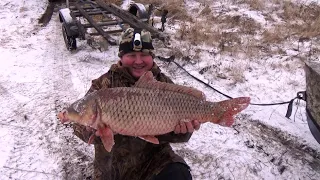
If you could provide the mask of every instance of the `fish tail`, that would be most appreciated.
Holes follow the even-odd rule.
[[[234,123],[234,119],[233,116],[245,109],[249,106],[250,102],[250,97],[238,97],[240,98],[236,98],[219,102],[218,103],[219,110],[223,112],[222,116],[220,116],[220,119],[216,120],[215,123],[217,123],[220,125],[229,127]]]

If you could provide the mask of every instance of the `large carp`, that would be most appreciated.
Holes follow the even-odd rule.
[[[226,126],[231,126],[234,121],[233,116],[243,110],[250,104],[250,97],[243,97],[217,102],[212,102],[206,101],[203,93],[196,89],[184,86],[161,82],[155,80],[151,72],[147,72],[139,79],[133,87],[127,87],[107,88],[96,91],[78,100],[65,109],[60,112],[58,116],[62,123],[67,122],[73,122],[87,126],[96,129],[96,135],[100,136],[106,150],[110,152],[114,144],[113,134],[118,133],[124,135],[135,136],[152,143],[158,144],[159,142],[155,135],[165,134],[174,131],[175,127],[182,121],[186,121],[197,120],[201,123],[210,122]]]

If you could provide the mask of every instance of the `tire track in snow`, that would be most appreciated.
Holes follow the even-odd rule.
[[[12,108],[12,115],[7,117],[3,125],[9,130],[12,143],[12,147],[9,152],[9,156],[1,169],[1,179],[55,179],[59,178],[58,173],[52,171],[55,166],[46,151],[45,145],[46,133],[47,135],[46,127],[54,125],[54,122],[44,122],[51,115],[52,105],[50,102],[50,95],[46,89],[50,89],[50,83],[38,81],[38,78],[41,74],[43,70],[42,66],[46,59],[24,59],[21,56],[16,63],[27,72],[34,74],[31,80],[32,83],[22,81],[18,87],[16,84],[16,79],[13,79],[6,83],[7,87],[7,98],[17,99],[15,101],[11,101],[10,105]],[[41,51],[41,48],[31,45],[30,54],[26,55],[26,57],[32,57],[32,51]],[[21,97],[13,98],[18,95],[27,97],[30,100],[20,102]],[[23,73],[19,73],[17,77],[24,80]]]
[[[49,151],[54,151],[59,158],[57,164],[60,166],[63,179],[85,179],[90,178],[92,173],[93,151],[92,147],[83,142],[72,134],[73,131],[70,125],[62,125],[60,122],[54,129],[55,135],[60,137],[59,147],[51,146],[55,144],[51,142],[48,147]],[[71,102],[75,100],[75,98],[79,96],[78,91],[78,87],[74,87],[79,83],[80,80],[74,72],[71,61],[77,64],[77,61],[72,55],[65,47],[61,30],[61,25],[57,17],[57,14],[53,14],[53,21],[55,33],[54,38],[55,39],[52,51],[54,55],[53,74],[54,76],[53,81],[54,103],[54,114],[56,114],[64,107]],[[55,149],[59,149],[58,153]]]
[[[90,150],[89,146],[82,147],[79,143],[86,144],[76,139],[72,136],[71,128],[60,124],[56,118],[56,114],[60,107],[64,103],[59,100],[77,97],[74,90],[69,66],[65,66],[65,60],[68,58],[63,55],[67,52],[61,50],[63,44],[62,36],[59,27],[60,23],[57,18],[53,18],[50,24],[45,28],[38,31],[41,37],[36,42],[51,41],[48,46],[42,47],[41,44],[32,44],[28,47],[31,55],[33,51],[43,51],[42,55],[33,60],[23,60],[23,56],[16,63],[30,73],[35,75],[31,78],[34,83],[23,82],[16,86],[15,80],[10,80],[0,87],[4,94],[1,98],[7,101],[11,99],[10,108],[11,115],[7,117],[1,125],[9,129],[10,135],[5,136],[12,138],[12,148],[8,150],[8,157],[4,164],[0,169],[0,179],[85,179],[87,169],[91,174],[90,165],[86,162],[92,162],[92,158],[87,155]],[[15,96],[26,95],[27,99],[21,102],[21,97],[14,98]],[[50,34],[50,38],[45,38],[46,34]],[[55,13],[54,17],[58,17]]]

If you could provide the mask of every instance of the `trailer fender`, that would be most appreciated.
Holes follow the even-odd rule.
[[[77,38],[79,35],[79,29],[77,25],[77,23],[72,17],[70,14],[70,10],[69,8],[59,9],[59,18],[62,25],[65,29],[67,36],[70,37]]]
[[[72,16],[70,14],[70,9],[68,8],[62,8],[64,9],[60,9],[59,12],[59,18],[61,23],[63,22],[67,23],[71,23],[73,20]]]

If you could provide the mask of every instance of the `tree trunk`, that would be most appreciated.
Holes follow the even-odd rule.
[[[320,143],[320,62],[306,62],[305,67],[306,78],[306,82],[307,90],[306,89],[307,97],[307,105],[308,123],[311,131],[314,136],[319,143]]]

